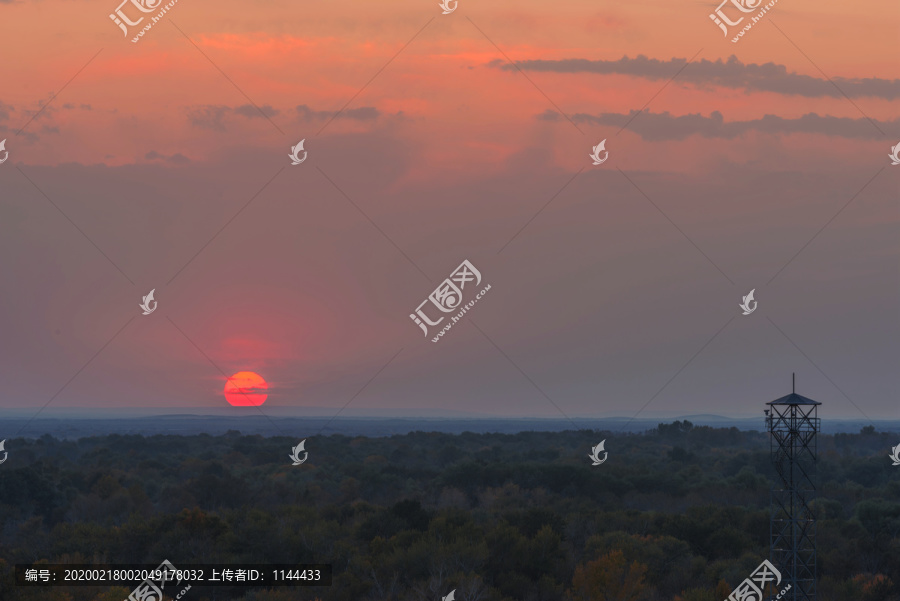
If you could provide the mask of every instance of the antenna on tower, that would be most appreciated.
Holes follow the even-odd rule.
[[[795,373],[796,372],[792,373],[792,393],[795,393]]]

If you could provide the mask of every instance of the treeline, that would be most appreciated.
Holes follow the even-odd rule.
[[[0,599],[12,601],[123,601],[129,589],[71,588],[38,589],[12,586],[13,565],[31,563],[184,563],[330,563],[334,570],[334,585],[327,588],[258,589],[193,587],[183,599],[199,601],[378,600],[438,601],[454,589],[458,601],[722,601],[769,553],[769,490],[773,481],[768,434],[694,426],[689,422],[674,422],[641,435],[586,431],[456,435],[420,432],[386,438],[332,436],[307,439],[308,461],[293,467],[288,456],[298,441],[280,437],[243,436],[233,431],[221,436],[103,436],[64,442],[53,438],[7,441],[11,459],[0,467]],[[817,498],[820,601],[900,601],[900,467],[892,467],[886,453],[898,442],[867,427],[859,434],[820,435]],[[605,438],[608,460],[592,467],[590,449]]]

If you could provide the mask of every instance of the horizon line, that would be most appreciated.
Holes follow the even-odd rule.
[[[573,415],[566,417],[556,416],[487,414],[434,410],[424,413],[409,413],[396,409],[386,409],[336,415],[326,411],[328,407],[307,407],[300,409],[284,406],[269,407],[276,410],[280,417],[296,418],[344,420],[349,419],[409,419],[432,420],[475,420],[568,421],[572,419],[621,421],[625,420],[640,422],[663,420],[676,421],[693,420],[735,421],[764,420],[766,415],[745,414],[729,415],[706,413],[667,415],[651,415],[635,417],[624,415]],[[253,406],[241,407],[169,407],[147,408],[103,408],[87,407],[59,408],[32,417],[33,408],[0,408],[0,415],[8,419],[103,419],[103,413],[112,414],[106,419],[171,417],[178,416],[224,418],[267,418],[265,414],[247,415],[245,410],[253,410]],[[900,417],[867,418],[860,416],[837,415],[819,419],[830,421],[871,422],[900,422]]]

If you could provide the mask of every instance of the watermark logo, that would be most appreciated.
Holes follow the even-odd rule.
[[[443,15],[449,14],[455,11],[458,5],[458,0],[443,0],[439,5],[443,10]]]
[[[594,466],[600,465],[606,461],[608,456],[608,452],[606,452],[604,447],[605,443],[605,439],[597,445],[593,447],[590,455],[589,456],[593,463],[591,464]],[[604,455],[602,459],[598,458],[601,451]]]
[[[900,466],[900,445],[892,448],[892,454],[888,456],[893,460],[893,466]],[[2,443],[0,443],[0,450],[2,450]]]
[[[1,461],[0,459],[0,464],[4,463],[7,459],[9,453],[5,451],[5,439],[1,441],[0,442],[0,452],[3,452],[3,457]]]
[[[9,153],[5,149],[5,145],[6,139],[0,141],[0,151],[4,152],[2,160],[0,160],[0,164],[4,163],[8,159]],[[900,145],[897,146],[900,147]]]
[[[442,596],[442,601],[455,601],[455,590],[457,589],[453,589],[449,594],[443,597]]]
[[[749,315],[757,309],[758,303],[754,299],[754,295],[755,289],[752,289],[748,295],[742,297],[743,301],[739,306],[744,311],[742,315]],[[750,303],[753,303],[751,308]]]
[[[471,298],[471,289],[481,283],[482,278],[481,274],[470,261],[464,260],[416,309],[414,314],[410,314],[410,318],[421,328],[425,336],[429,335],[428,326],[436,326],[442,323],[446,316],[433,320],[427,315],[423,307],[428,305],[444,313],[458,313],[450,317],[450,321],[436,335],[432,340],[435,343],[490,289],[490,285],[474,295],[473,299],[463,306],[463,299],[467,294]],[[469,291],[465,290],[469,283]]]
[[[308,457],[308,452],[305,451],[305,446],[306,438],[295,447],[292,447],[292,453],[290,456],[293,462],[294,466],[300,465],[306,461]],[[303,451],[303,457],[304,458],[300,459],[299,454]]]
[[[776,4],[778,0],[771,0],[762,7],[764,0],[723,0],[714,12],[709,15],[710,19],[721,29],[726,38],[730,35],[729,28],[738,26],[743,22],[746,14],[756,12],[755,16],[750,16],[749,19],[731,40],[734,44],[748,31],[765,16],[768,11]],[[731,12],[732,16],[739,17],[734,21],[727,16],[723,8],[729,4],[739,12]]]
[[[900,144],[896,144],[898,145],[891,147],[891,154],[889,154],[889,157],[892,161],[892,165],[900,165]],[[0,143],[0,149],[2,149],[2,143]]]
[[[163,591],[167,580],[174,580],[179,571],[168,560],[164,560],[157,569],[153,571],[153,576],[158,576],[158,578],[149,578],[145,580],[134,589],[126,601],[163,601]],[[174,598],[179,600],[192,587],[189,585]],[[180,584],[181,580],[179,576],[177,584]]]
[[[154,295],[155,289],[152,289],[148,295],[142,297],[143,302],[138,306],[144,311],[142,315],[150,315],[157,307],[158,303],[154,299]],[[153,303],[151,308],[150,303]]]
[[[143,25],[131,42],[136,43],[141,38],[175,5],[178,0],[172,0],[161,7],[164,0],[123,0],[114,12],[108,16],[122,31],[126,39],[130,34],[129,27],[138,27],[146,18],[140,14],[146,15],[150,13],[157,12],[155,16],[150,17],[150,21]],[[132,15],[139,18],[133,20],[126,15],[123,7],[129,4],[139,12],[130,11]]]
[[[124,0],[110,16],[109,14],[110,19],[122,30],[125,37],[128,37],[128,29],[125,25],[134,27],[140,24],[144,19],[143,15],[134,22],[126,16],[122,9],[126,4],[130,3],[142,13],[148,13],[156,11],[163,0],[156,0],[156,3],[151,0]]]
[[[733,590],[726,601],[763,601],[763,592],[770,582],[776,587],[780,584],[782,578],[781,574],[768,560],[764,560],[754,571],[749,578],[745,579],[738,587]],[[787,587],[778,594],[774,599],[780,599],[783,594],[792,587],[789,583]]]
[[[292,161],[292,165],[298,165],[305,161],[308,153],[304,149],[305,138],[296,145],[297,146],[292,146],[290,155],[289,153],[289,157]],[[302,150],[303,154],[302,158],[299,157],[299,153],[300,153]]]
[[[593,165],[599,165],[606,161],[609,153],[605,150],[605,146],[606,138],[597,145],[593,147],[593,152],[589,156],[593,161]],[[605,152],[602,160],[599,155],[600,152]]]

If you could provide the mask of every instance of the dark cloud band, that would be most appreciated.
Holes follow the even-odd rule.
[[[764,64],[745,64],[732,55],[727,61],[720,60],[712,61],[704,59],[693,62],[678,75],[678,81],[705,86],[713,86],[809,97],[839,97],[845,95],[853,97],[875,97],[890,100],[900,97],[900,79],[860,78],[835,77],[830,80],[796,73],[789,73],[785,66],[769,62]],[[675,58],[665,61],[640,55],[635,58],[624,57],[618,60],[591,60],[578,58],[557,60],[536,60],[522,61],[515,64],[522,70],[565,73],[623,74],[655,80],[668,80],[684,66],[688,59]],[[489,62],[488,66],[505,70],[515,70],[514,66],[504,61],[497,60]]]
[[[826,116],[810,113],[797,118],[785,118],[774,115],[766,115],[758,119],[726,122],[720,112],[714,110],[708,117],[698,114],[674,116],[667,112],[659,113],[646,112],[629,124],[628,129],[647,140],[681,140],[693,135],[711,138],[734,138],[751,131],[782,134],[799,133],[809,133],[861,139],[881,139],[880,133],[872,127],[869,119]],[[608,126],[619,128],[628,123],[637,111],[628,114],[618,113],[604,113],[597,115],[580,113],[570,116],[574,122]],[[549,109],[536,118],[545,121],[559,121],[563,117]],[[900,130],[900,119],[888,122],[876,121],[881,129]]]

